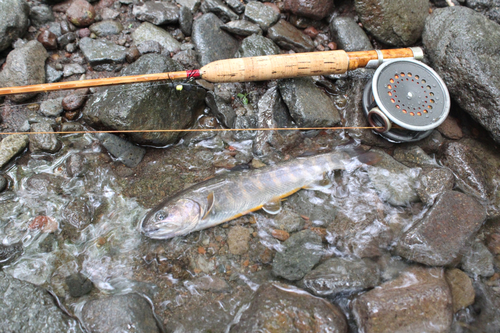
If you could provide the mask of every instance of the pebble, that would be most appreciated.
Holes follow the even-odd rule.
[[[232,20],[236,20],[240,17],[235,13],[220,0],[206,0],[202,2],[200,9],[204,13],[214,13],[218,18],[224,22],[228,22]]]
[[[141,54],[154,53],[156,53],[161,54],[162,48],[161,44],[156,41],[151,40],[147,40],[138,44],[136,46],[138,50]]]
[[[87,98],[89,93],[89,89],[87,88],[82,88],[84,89],[79,89],[75,90],[68,95],[63,98],[62,101],[62,106],[65,111],[74,111],[82,107],[84,104]]]
[[[83,54],[94,70],[113,70],[117,68],[117,66],[125,61],[126,53],[126,48],[118,45],[110,41],[99,39],[95,40],[90,38],[84,38],[79,41],[79,46]]]
[[[278,46],[271,40],[263,36],[254,34],[254,35],[247,37],[242,41],[238,50],[235,54],[235,57],[239,57],[243,58],[246,57],[250,57],[279,54],[280,50]]]
[[[188,50],[181,51],[172,57],[172,59],[178,62],[185,68],[189,70],[198,69],[201,67],[198,62],[197,59],[197,55],[196,51],[190,49]]]
[[[30,8],[27,2],[22,0],[2,0],[0,3],[0,52],[10,47],[12,43],[23,36],[28,28],[29,21],[28,17],[30,10]]]
[[[90,32],[94,33],[96,36],[100,37],[116,35],[121,33],[123,29],[123,28],[122,24],[118,21],[109,20],[105,20],[105,21],[98,22],[93,24],[89,27]]]
[[[76,63],[71,63],[73,64],[68,64],[64,65],[63,76],[65,77],[69,77],[73,75],[85,74],[87,70],[80,65]]]
[[[448,116],[442,124],[438,126],[437,130],[444,136],[447,138],[454,140],[458,140],[462,138],[463,137],[463,133],[461,128],[458,123],[457,119],[450,116]]]
[[[83,156],[79,154],[71,154],[66,161],[66,171],[69,177],[78,177],[84,175],[85,171],[85,160]],[[62,125],[67,125],[63,127],[62,126],[61,131],[66,131],[83,130],[83,128],[75,127],[77,128],[69,127],[73,125],[78,123],[67,122]]]
[[[119,17],[120,13],[120,12],[110,8],[103,8],[101,12],[101,16],[103,20],[114,20]]]
[[[296,52],[308,52],[313,51],[315,47],[313,42],[311,38],[302,32],[286,21],[282,19],[277,23],[268,29],[268,33],[267,37],[271,39],[283,49],[288,50],[292,50]]]
[[[61,104],[63,99],[62,97],[60,98],[49,99],[44,101],[40,104],[40,109],[39,111],[43,116],[48,117],[56,117],[62,114],[63,110],[63,109]]]
[[[237,20],[235,21],[231,21],[221,26],[221,30],[222,29],[231,33],[234,34],[242,36],[250,36],[254,34],[261,35],[262,31],[259,25],[250,22],[245,20]]]
[[[147,151],[143,148],[135,145],[115,135],[108,133],[99,133],[95,135],[101,142],[111,155],[128,167],[133,168],[137,166],[142,160],[146,152]]]
[[[464,271],[472,276],[477,276],[488,277],[492,276],[495,272],[493,263],[494,259],[493,256],[486,246],[481,242],[476,241],[472,245],[468,251],[466,251],[462,258],[461,263],[461,267]]]
[[[473,304],[475,299],[475,291],[473,286],[472,281],[469,276],[459,269],[454,268],[445,271],[445,277],[447,281],[451,291],[453,302],[453,312],[455,313],[459,310],[467,307]]]
[[[8,245],[0,244],[0,268],[9,264],[17,260],[23,253],[23,246],[22,242],[17,242],[19,243],[10,244]],[[1,177],[5,179],[3,176]]]
[[[29,148],[31,152],[45,152],[54,153],[60,150],[62,146],[62,144],[55,133],[53,134],[34,134],[29,136]],[[41,122],[42,123],[37,123],[31,124],[30,128],[31,132],[48,132],[53,133],[54,131],[50,124]]]
[[[58,229],[59,225],[56,220],[52,217],[48,216],[36,216],[29,225],[29,229],[32,230],[40,230],[45,233],[52,233],[56,231]]]
[[[127,49],[126,58],[127,63],[132,63],[139,59],[141,55],[141,53],[137,47],[138,46],[133,45]]]
[[[57,38],[57,40],[58,44],[62,47],[64,47],[69,44],[76,41],[77,37],[76,33],[72,32],[67,32],[69,33],[66,33]]]
[[[68,288],[69,293],[72,297],[77,298],[85,295],[91,292],[93,285],[92,281],[91,281],[81,273],[76,273],[66,277],[65,281]]]
[[[334,5],[333,1],[323,0],[302,1],[292,0],[284,0],[284,10],[292,13],[296,15],[310,18],[316,20],[321,20],[332,12]]]
[[[278,11],[278,13],[272,8],[260,2],[256,1],[251,1],[246,4],[245,10],[245,18],[251,22],[259,25],[262,30],[266,31],[280,19],[280,15]]]
[[[94,7],[84,0],[74,0],[66,11],[66,15],[68,20],[74,25],[78,27],[85,27],[90,25],[95,21],[96,13]]]
[[[230,252],[235,255],[242,255],[248,252],[249,248],[250,236],[251,232],[250,229],[240,226],[235,226],[230,229],[228,234],[228,238],[227,240]]]
[[[330,22],[329,28],[332,38],[336,43],[339,49],[344,50],[347,52],[360,51],[373,50],[373,47],[368,37],[361,27],[350,17],[339,16],[334,18]]]
[[[422,170],[419,176],[418,181],[419,185],[416,190],[418,195],[422,202],[429,206],[433,204],[435,199],[440,195],[446,191],[452,190],[454,186],[455,182],[455,177],[450,169],[443,167],[441,168],[426,168]]]
[[[38,6],[33,6],[31,7],[29,16],[32,25],[38,28],[39,27],[46,25],[46,24],[55,20],[55,17],[50,7],[46,5],[36,5]]]
[[[138,44],[146,41],[151,40],[158,42],[162,46],[165,53],[176,53],[181,49],[181,44],[167,31],[148,22],[144,22],[131,34],[135,44]]]
[[[29,142],[29,135],[10,135],[3,138],[0,142],[0,167],[4,167],[13,157],[20,153],[25,149]]]
[[[189,8],[185,6],[182,6],[179,10],[179,22],[180,28],[183,34],[187,36],[191,36],[192,30],[193,19],[193,15]]]
[[[284,210],[277,215],[271,222],[271,226],[287,232],[291,233],[299,231],[303,229],[305,224],[305,220],[298,214],[290,210]]]
[[[242,14],[245,10],[245,4],[242,2],[238,0],[225,0],[226,4],[236,13],[238,14]]]
[[[151,23],[155,25],[160,25],[173,24],[178,22],[179,14],[179,8],[175,5],[168,2],[161,2],[147,1],[149,2],[139,3],[134,5],[132,13],[138,20],[142,21],[146,21]]]

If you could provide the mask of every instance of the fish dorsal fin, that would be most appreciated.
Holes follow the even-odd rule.
[[[206,219],[209,215],[213,208],[215,200],[214,197],[214,192],[210,192],[207,197],[207,209],[204,216],[203,216],[202,220]]]
[[[281,199],[279,198],[275,198],[270,201],[262,206],[262,208],[265,212],[273,215],[278,214],[281,210]]]

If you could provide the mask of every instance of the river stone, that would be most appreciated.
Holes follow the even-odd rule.
[[[83,296],[91,292],[93,287],[93,283],[81,273],[76,273],[66,277],[65,282],[68,287],[70,295],[75,298]]]
[[[322,254],[322,241],[320,236],[310,230],[305,230],[294,234],[283,243],[283,250],[276,253],[272,264],[273,268],[272,270],[274,275],[279,276],[291,281],[301,280],[319,261]]]
[[[201,4],[201,0],[176,0],[175,2],[182,6],[184,6],[188,8],[192,13],[196,12],[199,8]]]
[[[248,307],[237,321],[235,325],[230,328],[229,332],[233,333],[254,332],[268,332],[266,331],[295,333],[316,332],[347,333],[348,327],[346,319],[339,307],[323,299],[311,295],[304,291],[292,286],[272,283],[265,283],[259,287]]]
[[[236,20],[240,17],[235,13],[220,0],[206,0],[202,2],[200,9],[204,13],[214,13],[218,17],[224,22],[228,22],[232,20]]]
[[[55,17],[50,7],[42,4],[42,5],[35,6],[31,7],[30,13],[29,16],[32,25],[38,28],[39,27],[46,25],[47,23],[55,21]]]
[[[299,127],[313,127],[332,126],[340,122],[340,116],[332,99],[322,90],[314,85],[312,78],[292,78],[278,81],[278,85],[280,93],[289,110],[291,116]]]
[[[73,111],[77,110],[82,107],[85,102],[87,99],[89,93],[89,89],[87,88],[81,88],[83,89],[78,89],[74,90],[62,99],[61,103],[64,110],[67,111]]]
[[[42,44],[37,41],[33,40],[20,47],[15,49],[9,53],[3,69],[0,73],[0,87],[11,87],[38,84],[45,83],[45,61],[49,55]],[[16,102],[22,102],[36,95],[36,93],[28,93],[9,96],[8,98]]]
[[[49,83],[51,83],[59,81],[63,76],[63,71],[59,71],[49,65],[46,65],[45,69],[46,75],[46,81]]]
[[[177,23],[179,15],[179,8],[174,4],[168,2],[164,2],[146,1],[148,2],[134,4],[132,13],[137,20],[150,22],[155,25],[161,25]]]
[[[413,261],[432,266],[441,266],[453,263],[460,254],[461,250],[479,229],[486,217],[486,212],[484,207],[474,198],[460,192],[452,191],[447,191],[437,198],[435,203],[424,217],[403,234],[396,247],[396,254]]]
[[[146,152],[144,148],[136,146],[128,141],[117,136],[109,133],[100,133],[95,135],[101,142],[111,155],[124,164],[128,167],[133,168],[137,166],[141,161]]]
[[[500,144],[500,118],[497,111],[500,107],[500,54],[497,49],[500,44],[500,26],[470,8],[454,6],[449,8],[436,9],[426,22],[422,38],[428,56],[432,66],[445,82],[452,98],[479,123],[486,128],[496,142]]]
[[[30,283],[18,280],[0,270],[0,331],[5,332],[20,332],[31,333],[40,332],[55,333],[66,332],[81,333],[79,326],[78,321],[67,316],[56,306],[52,297],[43,289],[35,286]]]
[[[178,52],[181,48],[181,44],[167,31],[148,22],[144,22],[131,34],[135,44],[138,44],[146,41],[151,40],[158,42],[162,46],[165,53],[174,53]]]
[[[320,20],[322,19],[331,13],[334,7],[334,1],[326,0],[313,0],[309,1],[299,0],[284,0],[284,10],[291,12],[296,15],[310,18],[314,20]]]
[[[174,87],[160,83],[133,84],[133,89],[121,90],[110,88],[105,94],[98,94],[89,98],[83,110],[83,119],[92,127],[107,128],[118,130],[130,130],[145,129],[150,130],[173,129],[182,129],[189,125],[195,112],[202,106],[206,91],[196,86],[189,86],[181,91],[177,91]],[[160,73],[183,70],[180,65],[168,57],[156,54],[147,54],[120,72],[122,76]],[[175,132],[158,132],[154,133],[133,133],[128,136],[130,140],[136,143],[160,146],[164,146],[177,140],[181,133]]]
[[[492,276],[495,272],[493,264],[494,259],[493,256],[486,246],[481,242],[478,241],[473,243],[469,250],[465,252],[462,258],[461,264],[461,268],[466,272],[472,276],[479,276],[488,277]]]
[[[151,40],[149,40],[140,43],[136,46],[140,54],[155,53],[161,54],[162,48],[161,44],[155,41]]]
[[[304,286],[316,295],[321,296],[332,296],[342,292],[347,292],[351,293],[360,291],[364,289],[372,288],[378,285],[380,281],[380,274],[379,269],[376,263],[369,259],[331,258],[321,264],[307,274],[301,282]]]
[[[467,0],[466,3],[467,7],[471,8],[481,13],[487,17],[491,20],[495,21],[496,23],[500,24],[500,2],[497,0]]]
[[[8,186],[9,183],[7,179],[2,175],[0,175],[0,193],[6,190]],[[1,253],[0,255],[0,267],[4,260]],[[2,251],[2,249],[0,247],[0,254]]]
[[[221,26],[221,29],[225,30],[233,34],[239,35],[242,36],[250,36],[254,34],[261,35],[262,31],[258,25],[245,20],[238,20],[234,21],[231,21]]]
[[[279,20],[280,16],[279,12],[276,12],[273,8],[262,3],[258,1],[251,1],[246,4],[245,10],[245,18],[254,23],[259,25],[262,30],[266,31]]]
[[[0,244],[0,268],[9,264],[17,260],[23,253],[23,246],[22,242],[12,244],[8,245]],[[6,187],[7,183],[6,179],[2,176],[5,182]],[[2,191],[4,190],[3,188]]]
[[[74,32],[68,32],[62,35],[57,38],[57,41],[60,47],[64,47],[71,43],[75,42],[77,38],[77,34]]]
[[[445,192],[453,189],[455,182],[455,178],[453,173],[450,169],[445,167],[439,168],[424,168],[421,172],[418,179],[419,184],[416,190],[418,195],[422,202],[429,206],[433,204],[435,199],[441,194]]]
[[[423,167],[421,168],[437,167],[438,165],[435,159],[427,154],[418,144],[413,146],[401,147],[397,147],[394,151],[393,155],[394,159],[404,164],[409,167]]]
[[[117,45],[110,41],[102,39],[93,39],[86,37],[79,41],[79,46],[83,54],[94,70],[100,71],[104,70],[111,71],[115,69],[117,65],[125,62],[127,48]]]
[[[476,293],[475,304],[480,311],[478,316],[470,325],[472,332],[491,333],[496,333],[500,331],[500,279],[498,279],[491,281],[474,280],[474,288]]]
[[[84,74],[86,73],[86,69],[84,67],[77,63],[73,63],[69,64],[65,64],[64,66],[63,75],[65,77],[69,77],[73,75]]]
[[[207,13],[202,16],[193,23],[192,39],[199,54],[199,63],[203,66],[216,60],[232,58],[239,45],[238,40],[219,28],[223,25],[223,22],[212,13]]]
[[[28,16],[30,11],[29,5],[23,0],[2,0],[0,3],[0,52],[11,46],[11,43],[20,38],[26,33],[29,22]]]
[[[397,47],[410,46],[420,39],[423,31],[426,17],[429,15],[429,0],[405,0],[397,1],[375,0],[355,0],[355,7],[363,27],[382,43]]]
[[[182,6],[179,10],[179,25],[181,30],[184,35],[189,36],[190,36],[192,32],[193,16],[192,12],[186,6]]]
[[[99,22],[92,24],[89,28],[89,30],[99,37],[115,35],[119,34],[123,29],[123,27],[121,23],[117,21],[110,20],[106,20],[104,21]]]
[[[244,93],[244,88],[242,83],[235,82],[237,83],[222,83],[215,85],[214,90],[207,93],[206,101],[207,105],[211,108],[212,112],[218,119],[223,125],[229,128],[233,128],[236,117],[236,113],[232,106],[232,102],[240,93]]]
[[[452,295],[453,303],[453,311],[454,313],[463,308],[465,308],[473,304],[475,297],[475,293],[472,281],[469,276],[459,269],[454,268],[445,271],[445,277],[448,283]]]
[[[329,27],[332,38],[337,44],[338,49],[345,50],[346,52],[357,51],[374,50],[368,37],[361,27],[352,18],[339,16],[331,19]]]
[[[238,14],[242,14],[245,10],[245,3],[238,0],[225,0],[226,4],[236,13]]]
[[[282,48],[286,50],[292,50],[296,52],[308,52],[314,50],[314,44],[311,38],[295,27],[286,21],[282,19],[268,30],[268,37],[272,40]]]
[[[66,15],[69,22],[78,27],[84,27],[88,26],[94,22],[96,14],[94,7],[85,0],[73,0],[70,5],[66,11]]]
[[[247,228],[240,226],[233,226],[228,233],[227,243],[230,252],[235,255],[242,255],[248,252],[250,239],[251,230]]]
[[[255,34],[245,38],[241,43],[239,50],[236,52],[235,57],[251,57],[269,55],[279,54],[280,50],[278,46],[271,40],[265,37]]]
[[[387,282],[356,298],[352,304],[353,313],[359,328],[363,332],[438,332],[442,333],[449,332],[453,320],[452,303],[452,297],[442,269],[436,268],[413,267],[401,273],[399,277],[391,281]]]
[[[57,135],[55,134],[36,134],[30,135],[29,140],[29,148],[31,152],[45,152],[54,153],[60,150],[62,144]],[[51,125],[47,123],[42,122],[40,123],[35,123],[31,125],[31,132],[54,132]]]
[[[64,98],[60,97],[62,98],[49,99],[41,103],[39,112],[44,116],[49,117],[56,117],[63,113],[62,100]]]
[[[29,142],[29,135],[9,135],[4,138],[0,143],[0,167],[2,167],[12,158],[21,152],[25,149]]]
[[[82,310],[82,320],[86,328],[92,333],[117,332],[129,332],[131,331],[139,333],[153,332],[160,332],[155,319],[149,302],[143,297],[137,294],[126,294],[88,301],[84,306]]]

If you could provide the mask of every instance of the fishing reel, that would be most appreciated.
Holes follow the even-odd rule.
[[[413,59],[394,59],[382,63],[377,69],[372,79],[365,87],[363,98],[363,110],[370,125],[377,134],[392,142],[412,142],[420,140],[430,135],[433,129],[439,126],[446,118],[449,112],[451,103],[449,93],[443,81],[433,69],[421,62]]]

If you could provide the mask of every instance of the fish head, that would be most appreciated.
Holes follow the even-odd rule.
[[[166,202],[148,213],[142,222],[141,228],[143,233],[150,238],[159,239],[166,239],[186,234],[193,230],[201,219],[201,207],[196,201],[184,198],[179,198],[181,199]]]

